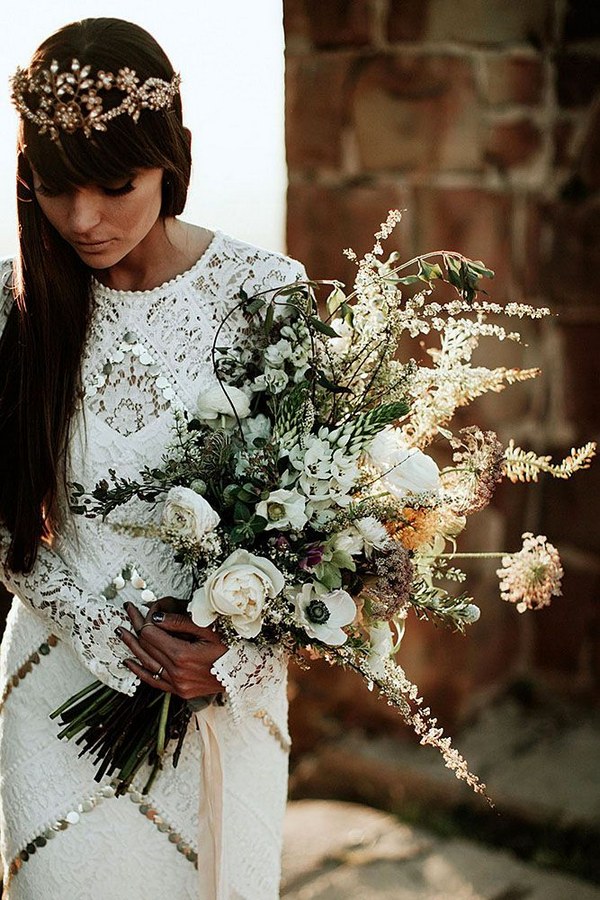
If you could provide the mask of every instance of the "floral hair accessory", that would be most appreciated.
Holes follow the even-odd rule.
[[[22,117],[39,126],[39,134],[47,133],[52,141],[58,141],[60,130],[72,133],[81,128],[87,138],[91,137],[94,131],[106,131],[108,122],[126,112],[136,124],[143,109],[157,110],[171,107],[180,87],[181,77],[176,73],[169,82],[153,76],[141,84],[134,70],[127,67],[119,69],[116,75],[100,70],[92,77],[90,64],[83,66],[74,58],[69,71],[59,72],[58,62],[53,60],[49,69],[39,69],[31,76],[19,66],[11,79],[11,100]],[[105,110],[100,92],[106,92],[116,89],[124,94],[122,101],[111,109]],[[33,110],[25,98],[27,94],[39,96],[39,105]]]

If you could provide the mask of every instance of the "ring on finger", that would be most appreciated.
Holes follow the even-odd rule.
[[[140,627],[138,631],[138,636],[142,632],[144,628],[148,627],[153,625],[155,623],[150,622],[146,622]]]
[[[153,680],[157,680],[161,677],[163,670],[164,672],[164,665],[161,665],[158,671],[152,675]]]

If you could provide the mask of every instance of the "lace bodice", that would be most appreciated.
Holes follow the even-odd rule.
[[[113,467],[123,476],[135,476],[144,465],[158,464],[170,437],[176,407],[193,412],[200,393],[215,382],[209,353],[217,326],[237,302],[240,286],[250,293],[285,284],[302,276],[301,266],[285,257],[255,248],[217,232],[205,253],[187,272],[150,291],[114,291],[94,281],[95,308],[83,361],[84,396],[76,417],[70,451],[70,479],[90,489]],[[66,523],[52,550],[41,549],[33,571],[25,576],[4,569],[3,579],[9,588],[31,605],[59,637],[68,640],[87,668],[98,678],[117,689],[132,694],[136,677],[120,664],[129,651],[114,634],[117,624],[129,624],[121,606],[127,598],[139,602],[139,594],[127,587],[115,602],[106,599],[103,592],[125,566],[135,567],[154,594],[186,596],[189,589],[184,572],[173,562],[170,549],[156,541],[117,534],[110,523],[65,515]],[[146,504],[130,504],[113,517],[113,522],[155,518],[157,513]],[[5,321],[10,303],[10,263],[3,264],[0,327]],[[220,342],[234,343],[244,322],[232,314],[222,332]],[[228,663],[237,668],[233,653],[218,666],[224,673]]]

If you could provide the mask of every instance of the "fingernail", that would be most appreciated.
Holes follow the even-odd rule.
[[[115,634],[119,637],[122,637],[122,629],[121,627],[117,627],[115,630]]]
[[[130,604],[130,601],[126,601],[123,605],[123,606],[126,612],[127,611]]]
[[[153,622],[158,623],[163,622],[165,618],[165,613],[160,611],[157,611],[152,614],[152,618]]]

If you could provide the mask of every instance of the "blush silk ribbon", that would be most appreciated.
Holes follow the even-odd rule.
[[[195,713],[196,720],[203,746],[199,816],[198,851],[199,897],[203,900],[229,900],[226,858],[224,842],[224,778],[222,756],[215,716],[215,708],[212,704]]]

